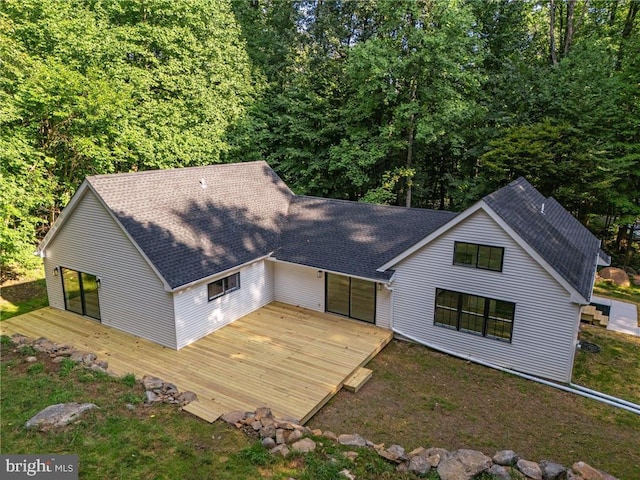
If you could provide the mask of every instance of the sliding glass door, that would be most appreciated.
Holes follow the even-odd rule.
[[[327,312],[339,314],[352,318],[375,324],[376,283],[364,280],[330,273],[326,273],[326,308]]]
[[[98,289],[98,281],[96,276],[66,268],[61,267],[61,272],[66,310],[67,310],[99,320],[101,319],[100,312]]]

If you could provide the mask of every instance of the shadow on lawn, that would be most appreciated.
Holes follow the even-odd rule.
[[[45,278],[36,280],[6,285],[2,286],[0,292],[0,302],[1,320],[5,320],[12,317],[16,316],[47,306],[48,301]]]

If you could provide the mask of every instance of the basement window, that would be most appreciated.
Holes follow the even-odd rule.
[[[236,290],[240,289],[240,277],[239,272],[229,276],[210,283],[207,285],[208,291],[208,300],[210,301]]]

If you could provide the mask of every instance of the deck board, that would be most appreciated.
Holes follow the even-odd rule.
[[[76,314],[48,307],[0,322],[0,332],[4,334],[21,333],[33,339],[43,337],[96,353],[100,359],[108,361],[110,370],[119,375],[133,373],[138,377],[153,375],[176,384],[181,391],[190,390],[196,393],[201,401],[184,409],[208,421],[213,421],[226,412],[236,410],[252,410],[260,406],[269,406],[277,416],[295,418],[305,423],[344,385],[345,381],[379,352],[393,338],[390,331],[359,322],[279,303],[272,303],[177,351],[103,325]]]

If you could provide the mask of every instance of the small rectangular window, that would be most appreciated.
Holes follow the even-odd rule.
[[[454,247],[454,265],[470,266],[475,268],[496,271],[502,271],[504,248],[463,242],[455,242]]]
[[[239,272],[224,278],[215,281],[208,284],[208,301],[214,300],[214,299],[236,290],[240,289],[240,278]]]

